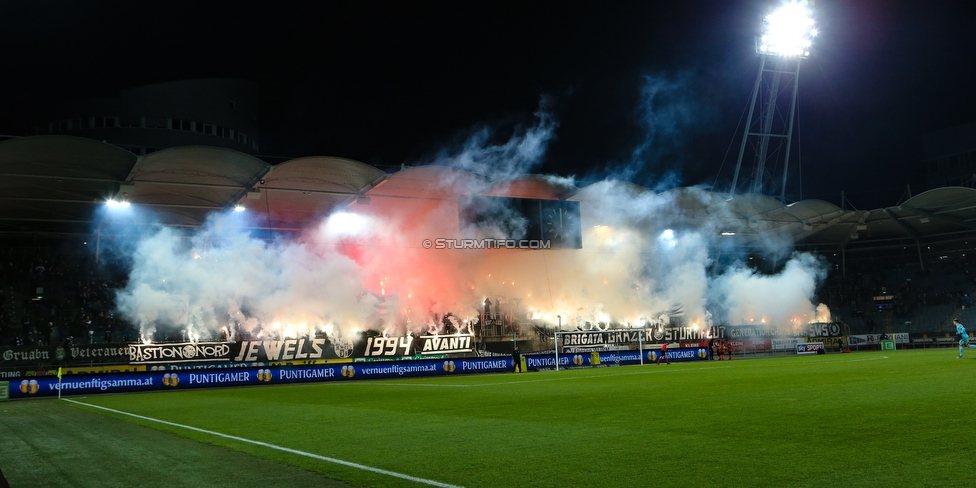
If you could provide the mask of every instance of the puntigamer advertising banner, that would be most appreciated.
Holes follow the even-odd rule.
[[[58,396],[59,389],[63,395],[71,395],[181,389],[207,387],[236,386],[324,381],[345,381],[355,379],[390,378],[418,376],[512,371],[512,363],[510,358],[484,359],[425,360],[419,361],[332,365],[290,366],[217,370],[164,371],[94,375],[79,375],[65,376],[60,380],[56,377],[46,376],[10,382],[11,398]]]
[[[460,374],[509,372],[513,370],[512,360],[508,357],[447,359],[291,366],[277,366],[206,370],[165,370],[99,374],[76,374],[58,379],[55,375],[21,379],[10,383],[11,398],[57,396],[59,391],[64,395],[73,395],[214,387],[329,381],[346,381],[356,379],[372,379]],[[601,365],[639,364],[642,358],[639,351],[597,353]],[[666,354],[671,361],[686,361],[707,359],[707,348],[669,349]],[[534,370],[555,368],[556,355],[525,355],[527,367]],[[559,355],[560,367],[595,365],[593,354]],[[644,363],[655,361],[661,351],[645,351]],[[196,357],[202,353],[185,351],[181,354]],[[177,354],[173,351],[159,354]]]

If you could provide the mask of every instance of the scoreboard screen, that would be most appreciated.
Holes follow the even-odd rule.
[[[492,237],[503,239],[528,239],[548,241],[550,249],[582,249],[580,214],[580,203],[575,201],[533,199],[467,195],[460,198],[459,205],[459,221],[462,229],[479,228]]]

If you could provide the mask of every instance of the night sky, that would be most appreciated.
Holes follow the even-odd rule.
[[[434,2],[222,3],[200,7],[194,2],[6,2],[0,6],[0,42],[4,43],[0,134],[24,134],[24,121],[35,107],[65,99],[112,96],[124,88],[189,78],[234,77],[257,81],[261,87],[262,154],[286,156],[326,155],[350,158],[383,167],[426,162],[434,152],[459,143],[476,128],[490,127],[501,142],[519,128],[534,124],[541,102],[558,123],[555,139],[534,172],[576,176],[582,183],[614,175],[626,167],[630,180],[651,187],[704,184],[728,187],[740,138],[735,131],[748,102],[759,64],[754,45],[760,18],[775,1],[694,1],[674,2]],[[802,198],[821,198],[838,204],[841,190],[860,208],[896,204],[910,182],[916,194],[922,187],[922,136],[927,132],[976,121],[976,14],[962,2],[862,1],[832,0],[812,4],[821,34],[801,68],[798,140],[802,165]],[[641,93],[650,86],[658,90],[652,127],[641,105]],[[635,149],[643,144],[651,149],[634,158]]]

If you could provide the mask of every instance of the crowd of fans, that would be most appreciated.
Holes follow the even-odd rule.
[[[83,244],[76,248],[48,244],[36,246],[0,246],[0,345],[5,347],[67,345],[81,343],[123,342],[134,338],[130,327],[121,327],[114,315],[114,290],[124,286],[124,280],[117,271],[96,264],[94,253]]]
[[[40,245],[0,245],[0,347],[64,345],[86,343],[117,343],[138,340],[138,331],[114,314],[114,293],[124,287],[126,278],[122,267],[96,261],[94,250],[79,241],[72,244],[46,242]],[[824,255],[831,268],[824,282],[817,290],[817,299],[835,312],[833,318],[861,323],[867,330],[857,332],[881,332],[881,319],[902,321],[921,308],[935,306],[970,307],[970,292],[976,289],[976,270],[963,253],[951,256],[932,256],[923,269],[916,256],[904,258],[866,255],[840,263],[836,255]],[[154,337],[155,341],[184,340],[183,331],[169,331],[169,335]],[[879,296],[892,296],[892,300],[877,300]]]
[[[917,256],[897,257],[869,255],[846,261],[846,271],[833,255],[826,256],[832,269],[817,291],[817,299],[835,311],[834,319],[847,320],[856,319],[864,324],[868,333],[881,332],[880,322],[883,318],[900,324],[911,319],[922,309],[934,307],[968,308],[972,302],[971,294],[976,288],[976,269],[963,252],[950,255],[932,256],[921,264]]]

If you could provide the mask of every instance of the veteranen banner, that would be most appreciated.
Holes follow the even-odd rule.
[[[13,368],[25,366],[34,368],[55,365],[70,365],[115,364],[128,362],[129,344],[113,343],[109,344],[82,344],[67,346],[31,346],[0,349],[0,368]]]

